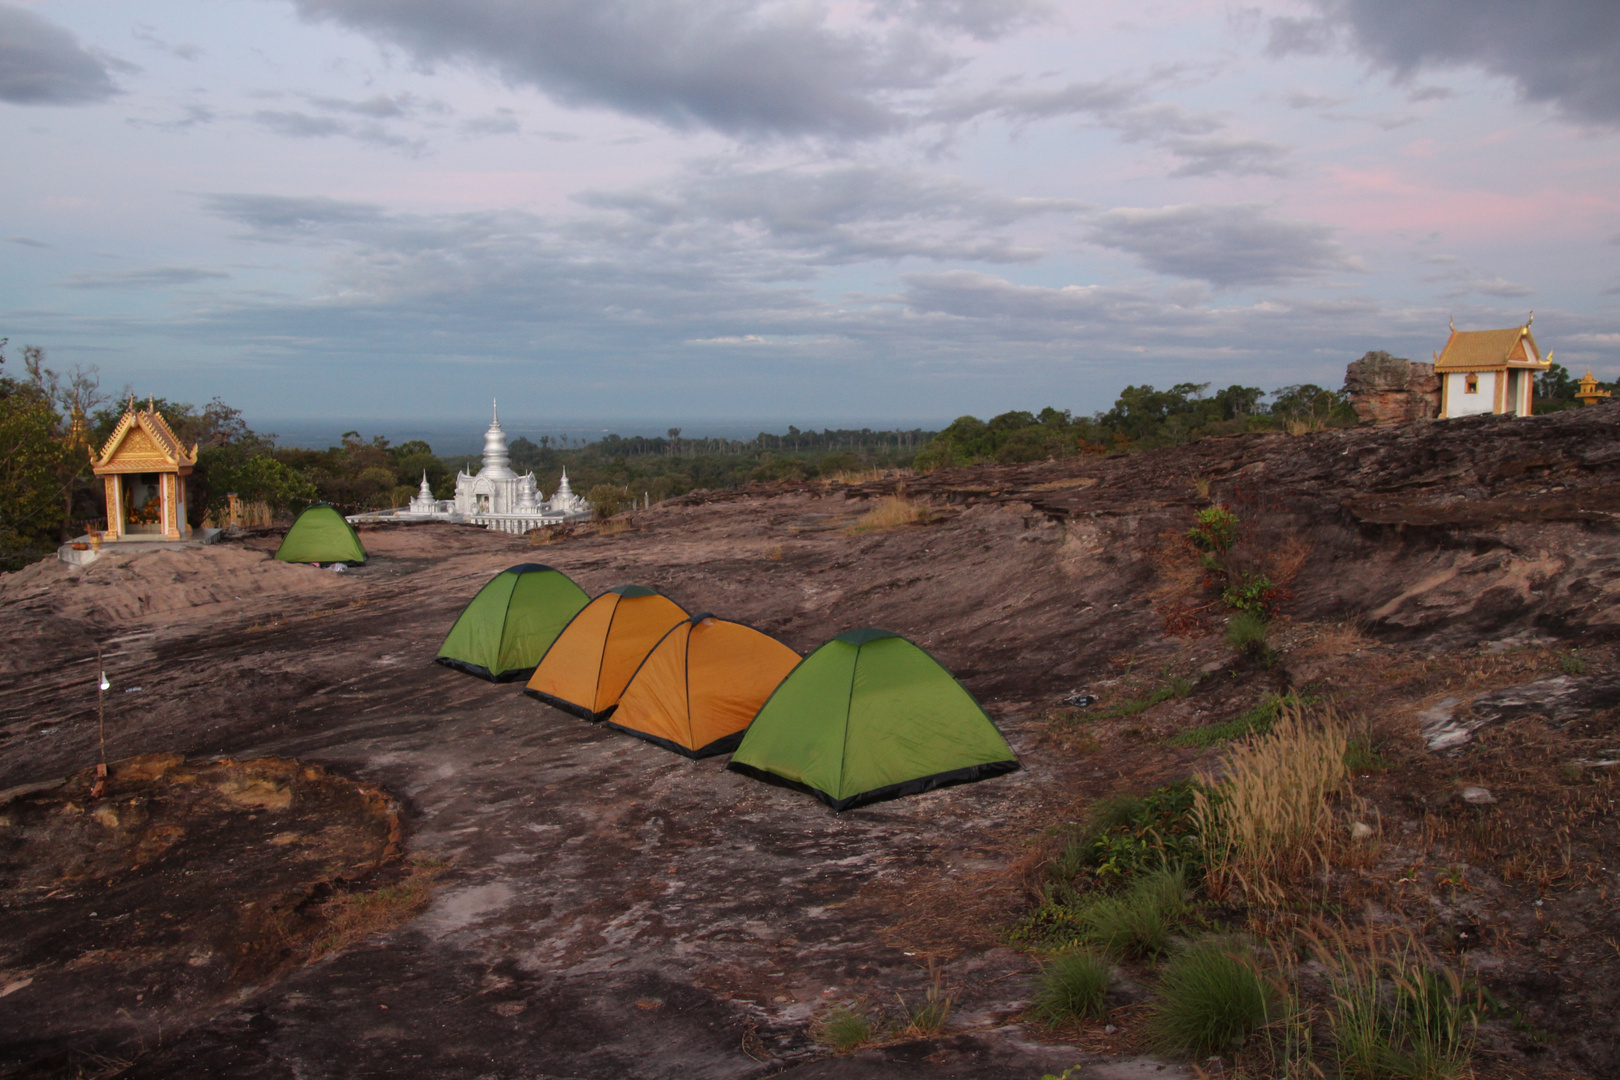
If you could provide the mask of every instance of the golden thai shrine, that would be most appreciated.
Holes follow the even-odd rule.
[[[99,453],[90,450],[92,472],[104,480],[107,526],[103,539],[107,542],[133,540],[186,540],[193,531],[187,521],[188,479],[197,462],[197,446],[188,452],[150,400],[146,409],[138,409],[132,395],[128,407]]]
[[[1588,367],[1586,374],[1580,382],[1575,397],[1585,405],[1592,405],[1611,396],[1612,392],[1605,389],[1601,389],[1597,380]]]

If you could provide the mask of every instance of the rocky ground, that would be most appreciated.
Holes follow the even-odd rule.
[[[1485,1028],[1479,1065],[1485,1075],[1605,1076],[1620,1073],[1620,958],[1613,770],[1620,758],[1615,630],[1620,617],[1620,405],[1523,420],[1480,418],[1399,428],[1223,438],[1153,453],[693,496],[629,515],[618,531],[586,529],[543,543],[442,524],[364,530],[371,562],[346,574],[274,563],[268,535],[201,551],[106,556],[86,570],[46,562],[0,578],[0,856],[14,882],[0,896],[19,942],[0,944],[0,1075],[604,1077],[1031,1077],[1083,1064],[1082,1077],[1192,1076],[1188,1066],[1145,1059],[1128,1022],[1050,1032],[1020,1022],[1036,962],[1006,944],[1044,835],[1105,794],[1141,790],[1213,764],[1220,746],[1168,745],[1178,734],[1237,716],[1289,688],[1333,703],[1375,742],[1382,760],[1356,781],[1379,831],[1344,895],[1372,918],[1410,923],[1510,1008]],[[601,729],[431,663],[442,634],[483,580],[518,561],[547,561],[595,592],[626,581],[657,586],[687,607],[752,623],[804,652],[845,628],[880,625],[924,643],[988,706],[1026,767],[1014,775],[835,815],[814,801]],[[255,821],[198,833],[165,862],[139,850],[176,796],[149,788],[152,754],[184,755],[183,772],[271,758],[318,768],[334,828],[364,838],[374,791],[397,823],[400,855],[343,847],[344,858],[293,860],[339,839],[286,825],[304,803],[244,808]],[[1232,653],[1182,536],[1199,508],[1227,504],[1242,520],[1240,557],[1288,588],[1269,669]],[[947,1032],[832,1057],[814,1040],[813,1019],[837,1001],[890,1012],[923,993],[932,959],[957,997]],[[169,921],[217,908],[182,935],[157,934],[142,889],[204,869],[209,888],[168,896]],[[105,699],[111,778],[100,802],[85,795],[97,754],[95,652],[101,648],[112,685]],[[176,983],[176,956],[224,954],[247,940],[269,962],[209,968]],[[861,514],[897,492],[926,508],[922,521],[863,531]],[[219,915],[277,890],[298,892],[293,921]],[[1113,707],[1181,680],[1191,691],[1126,717]],[[74,865],[39,854],[67,834],[89,852]],[[1060,704],[1072,690],[1097,696],[1090,712]],[[109,917],[90,889],[125,898]],[[98,822],[107,801],[141,811]],[[270,881],[290,861],[311,869]]]

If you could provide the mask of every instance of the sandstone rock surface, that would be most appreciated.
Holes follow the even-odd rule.
[[[1382,351],[1371,351],[1347,367],[1345,387],[1350,396],[1352,408],[1363,422],[1381,425],[1397,424],[1437,418],[1440,406],[1440,379],[1431,363],[1413,362]]]

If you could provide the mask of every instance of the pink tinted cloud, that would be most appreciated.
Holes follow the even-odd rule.
[[[1583,235],[1620,215],[1620,200],[1610,191],[1565,190],[1551,185],[1517,193],[1462,188],[1410,177],[1393,168],[1329,167],[1322,172],[1322,183],[1298,206],[1316,220],[1359,231],[1445,230],[1468,235],[1509,232],[1533,232],[1543,237]]]

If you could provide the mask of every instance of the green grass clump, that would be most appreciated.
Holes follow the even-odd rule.
[[[1350,737],[1344,756],[1345,766],[1349,772],[1362,774],[1383,771],[1389,768],[1389,762],[1378,750],[1372,738],[1364,734]]]
[[[1140,698],[1130,699],[1105,708],[1097,714],[1099,719],[1118,719],[1137,715],[1157,705],[1169,700],[1186,696],[1192,690],[1192,683],[1183,677],[1173,677]]]
[[[873,1034],[873,1023],[863,1012],[850,1006],[839,1005],[823,1016],[815,1026],[815,1036],[817,1041],[841,1054],[852,1051],[870,1040]]]
[[[1183,731],[1165,741],[1165,745],[1176,747],[1207,747],[1218,743],[1253,735],[1269,733],[1281,707],[1289,698],[1272,696],[1263,700],[1252,709],[1234,719]]]
[[[1253,1032],[1266,1025],[1279,1011],[1280,999],[1276,988],[1262,975],[1250,950],[1234,940],[1211,939],[1196,944],[1170,962],[1161,974],[1152,1022],[1153,1039],[1165,1051],[1200,1055],[1211,1054],[1239,1046]]]
[[[1188,896],[1185,871],[1177,865],[1143,874],[1124,894],[1097,898],[1078,917],[1082,940],[1104,955],[1121,958],[1142,958],[1161,954],[1167,950],[1174,928],[1187,912]]]
[[[1062,952],[1045,965],[1039,978],[1031,1013],[1038,1021],[1050,1027],[1078,1019],[1102,1017],[1106,1010],[1106,994],[1113,977],[1110,965],[1091,953],[1081,950]]]
[[[1224,635],[1225,639],[1233,648],[1242,653],[1261,654],[1270,651],[1267,640],[1268,624],[1262,613],[1247,610],[1237,612],[1229,618]]]
[[[1557,665],[1563,673],[1570,675],[1585,675],[1589,669],[1589,662],[1580,655],[1578,651],[1573,649],[1566,652],[1555,653]]]

